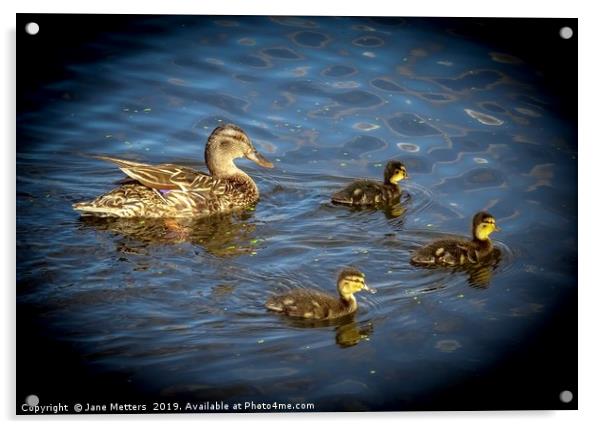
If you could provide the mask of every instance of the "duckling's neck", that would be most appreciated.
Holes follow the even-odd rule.
[[[340,293],[341,300],[343,301],[350,310],[352,312],[356,310],[357,308],[357,302],[353,294],[348,294]]]
[[[389,181],[390,182],[384,182],[384,188],[385,194],[390,202],[394,202],[397,198],[401,196],[401,190],[400,186],[396,183],[393,183]]]
[[[489,237],[480,237],[476,235],[478,234],[473,233],[473,243],[478,246],[478,247],[483,249],[487,249],[492,247],[492,243]]]

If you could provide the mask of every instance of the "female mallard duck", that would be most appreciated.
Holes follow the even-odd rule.
[[[354,293],[364,290],[374,293],[375,291],[367,286],[365,282],[365,277],[362,272],[354,268],[346,268],[340,274],[338,278],[337,287],[339,293],[339,297],[318,291],[299,289],[285,294],[272,297],[266,302],[266,307],[270,310],[284,314],[291,317],[318,320],[327,320],[339,318],[354,313],[357,309],[357,304]]]
[[[230,123],[216,128],[209,137],[205,150],[205,161],[211,175],[185,167],[173,164],[152,165],[103,156],[97,158],[115,163],[129,177],[119,187],[93,200],[74,204],[73,208],[85,215],[128,218],[140,217],[149,218],[184,218],[197,217],[226,212],[251,206],[259,200],[259,191],[254,181],[234,164],[234,159],[243,157],[253,161],[262,167],[272,168],[273,164],[263,157],[254,147],[246,133],[240,128]]]
[[[397,203],[401,195],[401,191],[398,185],[398,181],[408,178],[407,172],[405,167],[400,161],[392,160],[387,163],[384,172],[384,182],[382,183],[370,180],[358,180],[353,182],[343,189],[333,194],[332,199],[333,203],[355,206],[364,206],[391,205]]]
[[[411,261],[413,264],[423,266],[440,266],[451,267],[476,264],[485,260],[494,252],[494,248],[489,236],[492,232],[501,230],[496,225],[495,218],[490,214],[486,212],[479,212],[473,216],[472,227],[473,240],[452,239],[440,240],[432,243],[414,252]]]

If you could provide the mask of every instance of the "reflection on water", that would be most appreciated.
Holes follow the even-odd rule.
[[[115,375],[135,391],[172,398],[321,401],[323,409],[377,409],[384,403],[402,404],[430,389],[441,388],[489,367],[528,336],[534,322],[544,319],[574,284],[576,273],[576,147],[573,129],[559,114],[554,98],[535,85],[538,73],[512,55],[466,39],[453,29],[433,28],[417,20],[345,18],[251,17],[147,17],[130,28],[154,30],[144,37],[131,33],[104,34],[82,48],[104,53],[94,62],[66,64],[70,77],[55,81],[29,97],[28,104],[37,108],[18,114],[17,181],[17,292],[19,311],[28,309],[84,360],[90,371]],[[206,138],[213,128],[224,122],[238,123],[276,166],[267,172],[241,160],[241,167],[257,182],[262,197],[253,211],[197,221],[93,219],[79,217],[70,204],[104,193],[122,176],[117,169],[81,154],[103,154],[152,163],[169,162],[199,167]],[[358,297],[358,311],[353,317],[323,326],[307,326],[267,312],[263,306],[269,295],[304,286],[332,292],[337,271],[348,264],[361,268],[378,294]],[[493,213],[503,231],[495,236],[499,257],[491,264],[462,271],[414,268],[409,262],[412,251],[447,234],[467,234],[473,214],[481,209]],[[401,185],[409,197],[391,211],[357,210],[331,205],[330,195],[355,178],[379,179],[389,158],[403,161],[411,178]]]
[[[368,340],[373,331],[373,326],[369,321],[362,326],[361,326],[354,322],[351,322],[340,326],[336,330],[336,343],[343,348],[357,345],[361,340]]]
[[[373,332],[373,326],[370,320],[359,323],[355,322],[355,314],[350,314],[337,319],[318,320],[286,317],[282,315],[275,315],[280,319],[280,322],[295,329],[315,329],[319,328],[332,331],[334,334],[333,339],[336,344],[342,348],[355,346],[362,341],[370,341],[370,336]]]
[[[107,231],[122,236],[118,250],[127,253],[132,251],[125,242],[133,240],[137,245],[136,253],[143,247],[151,245],[166,245],[187,242],[203,248],[208,252],[216,256],[237,256],[243,254],[256,254],[256,248],[265,240],[255,235],[255,228],[252,210],[240,213],[213,216],[208,219],[138,219],[116,218],[99,218],[88,216],[80,217],[81,228],[93,228],[99,231]]]
[[[486,260],[481,261],[477,264],[471,264],[451,269],[438,267],[428,267],[420,266],[419,269],[432,270],[444,270],[466,275],[468,285],[477,288],[487,288],[491,282],[494,272],[498,269],[503,257],[507,259],[511,258],[511,252],[504,248],[505,255],[499,247],[493,249],[492,254],[487,257]],[[508,265],[508,260],[504,262]]]

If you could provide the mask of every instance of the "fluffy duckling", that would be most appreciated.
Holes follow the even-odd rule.
[[[174,164],[151,165],[105,156],[96,157],[114,163],[129,177],[119,187],[90,201],[75,203],[73,208],[85,215],[101,217],[136,218],[193,218],[228,212],[249,207],[255,204],[259,198],[259,191],[254,181],[233,163],[235,159],[244,157],[263,167],[272,168],[273,164],[258,152],[245,132],[238,125],[226,124],[215,129],[209,137],[205,149],[205,159],[210,175],[187,167]]]
[[[490,257],[494,251],[493,245],[489,237],[492,232],[501,230],[496,225],[496,220],[492,215],[486,212],[479,212],[473,216],[472,227],[473,240],[452,239],[440,240],[432,243],[414,252],[411,258],[411,262],[416,265],[425,266],[437,266],[452,267],[475,264],[483,261]]]
[[[360,271],[354,268],[346,268],[340,274],[337,281],[338,297],[318,291],[301,289],[269,298],[266,304],[267,309],[292,317],[316,320],[329,320],[339,318],[354,313],[357,309],[357,304],[354,293],[364,290],[375,293],[375,290],[368,287],[365,282],[365,275]]]
[[[397,182],[409,178],[404,164],[399,161],[392,160],[387,163],[384,172],[384,179],[383,183],[365,179],[354,181],[346,187],[332,195],[332,203],[354,206],[367,206],[390,205],[394,204],[399,201],[401,191]]]

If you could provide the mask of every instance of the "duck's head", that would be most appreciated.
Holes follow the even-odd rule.
[[[350,267],[342,270],[338,278],[337,287],[340,294],[345,300],[351,299],[354,293],[364,290],[374,293],[377,291],[367,286],[365,282],[365,276],[362,272],[355,268]]]
[[[400,181],[408,178],[409,177],[407,173],[406,168],[402,162],[396,160],[392,160],[387,163],[384,172],[384,183],[396,185]]]
[[[490,214],[486,212],[479,212],[473,216],[473,222],[472,226],[473,230],[473,235],[475,239],[482,241],[488,240],[490,234],[495,231],[500,231],[500,227],[497,227],[495,218]]]
[[[243,157],[253,161],[263,167],[270,168],[274,165],[256,150],[247,134],[238,126],[230,124],[217,127],[209,136],[205,151],[205,162],[212,175],[219,176],[229,175],[239,171],[235,165],[232,160]]]

